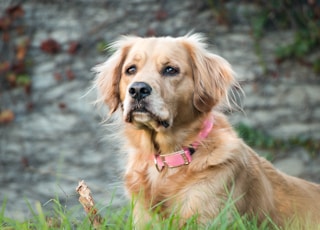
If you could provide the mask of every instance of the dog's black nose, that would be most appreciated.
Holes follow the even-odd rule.
[[[131,97],[137,100],[140,100],[150,95],[152,90],[151,86],[144,82],[135,82],[130,86],[129,91],[129,93]]]

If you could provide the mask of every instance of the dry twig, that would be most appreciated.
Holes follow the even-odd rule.
[[[89,219],[92,224],[94,228],[100,228],[103,222],[103,219],[99,213],[98,215],[98,211],[94,206],[94,201],[91,195],[91,192],[89,188],[83,180],[81,181],[79,181],[79,183],[76,189],[76,190],[80,196],[79,197],[79,201],[82,205],[89,218]]]

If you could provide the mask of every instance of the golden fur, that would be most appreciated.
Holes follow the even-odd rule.
[[[157,212],[162,219],[174,211],[180,216],[182,225],[188,218],[196,215],[199,224],[206,224],[215,218],[223,207],[226,200],[230,194],[236,201],[235,205],[240,215],[257,216],[260,223],[268,216],[277,224],[282,226],[291,221],[298,220],[302,226],[309,221],[320,224],[320,186],[303,180],[286,175],[276,169],[267,161],[259,156],[238,137],[223,114],[217,111],[217,106],[227,99],[228,91],[232,85],[236,84],[231,67],[224,59],[207,51],[206,45],[200,35],[196,34],[176,38],[168,37],[152,38],[124,37],[113,45],[116,51],[106,62],[96,67],[97,78],[95,83],[100,93],[99,99],[108,105],[111,114],[119,109],[123,117],[124,137],[126,141],[124,148],[128,155],[124,178],[128,195],[135,200],[134,214],[136,223],[142,225],[150,220],[150,212]],[[204,121],[209,115],[214,117],[213,129],[193,155],[189,165],[157,172],[152,156],[157,153],[168,154],[177,151],[195,141]],[[130,94],[129,89],[135,81],[148,84],[152,89],[151,93],[143,99],[140,105]],[[144,107],[142,111],[135,110],[140,106]]]

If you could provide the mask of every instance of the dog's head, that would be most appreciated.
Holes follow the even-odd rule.
[[[120,107],[125,121],[134,125],[139,128],[148,128],[158,131],[165,130],[173,126],[189,122],[201,114],[210,112],[217,105],[227,97],[228,90],[234,81],[233,72],[229,64],[221,57],[208,52],[201,36],[196,34],[193,35],[175,38],[169,37],[150,38],[130,37],[125,37],[121,39],[112,46],[116,51],[106,62],[94,68],[98,73],[96,84],[100,92],[100,99],[108,105],[111,114]]]

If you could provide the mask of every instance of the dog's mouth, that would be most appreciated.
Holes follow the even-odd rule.
[[[144,105],[140,103],[135,103],[137,104],[133,105],[131,109],[127,115],[125,119],[126,122],[131,123],[138,123],[147,126],[157,126],[154,128],[158,128],[160,126],[166,128],[168,128],[170,125],[169,121],[165,119],[160,118],[160,117],[151,111]]]

